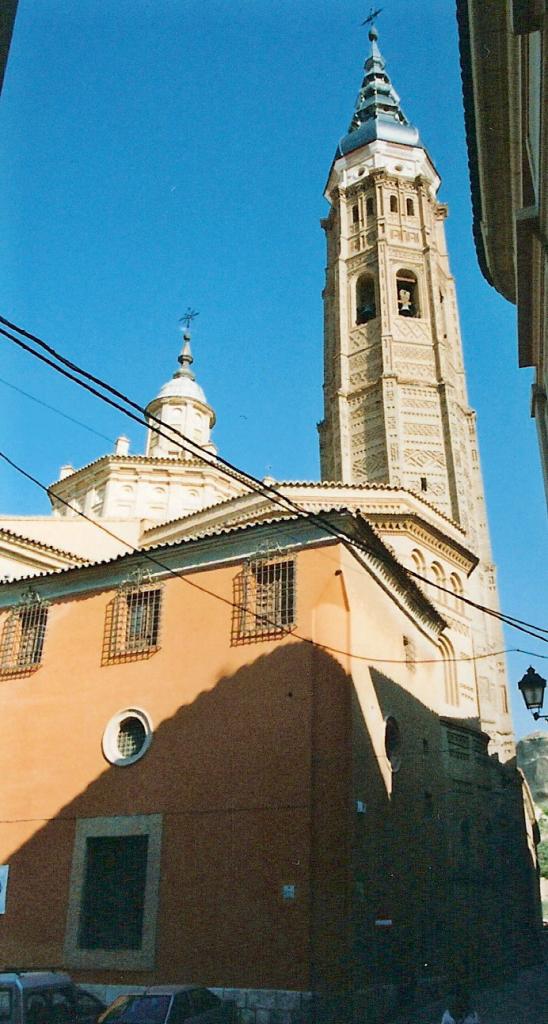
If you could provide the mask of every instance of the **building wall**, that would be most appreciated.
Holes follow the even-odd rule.
[[[236,643],[232,606],[241,564],[223,565],[165,581],[159,650],[113,663],[105,655],[105,630],[116,589],[94,589],[94,570],[80,571],[80,595],[51,596],[42,663],[33,673],[3,676],[0,697],[2,716],[0,862],[10,866],[7,912],[0,917],[0,946],[4,960],[22,967],[62,964],[87,983],[115,985],[190,981],[226,989],[312,991],[355,1001],[361,992],[392,987],[425,972],[448,974],[456,939],[454,918],[445,896],[452,830],[439,710],[443,706],[444,678],[431,628],[409,615],[385,576],[363,566],[344,548],[335,544],[297,552],[297,628],[292,638]],[[142,948],[136,951],[79,951],[76,940],[82,891],[82,854],[85,837],[139,833],[150,834],[150,888]],[[153,723],[153,740],[144,758],[125,768],[107,764],[100,745],[110,718],[128,708],[146,711]],[[401,764],[391,763],[385,744],[388,717],[395,719],[402,734]],[[483,813],[485,796],[478,781],[475,820]],[[376,924],[380,915],[390,916],[391,926]]]
[[[165,583],[161,647],[154,655],[116,664],[102,664],[106,614],[114,592],[84,592],[80,597],[55,600],[50,604],[42,664],[34,673],[3,678],[1,700],[6,731],[2,754],[3,817],[0,861],[11,864],[8,913],[0,920],[2,956],[19,964],[72,962],[63,952],[75,833],[83,819],[161,814],[161,867],[155,969],[146,980],[198,980],[211,984],[309,989],[311,963],[321,964],[321,976],[337,974],[347,940],[341,907],[349,897],[348,810],[351,793],[350,677],[343,656],[296,639],[231,646],[231,608],[177,579]],[[339,549],[332,547],[298,555],[298,627],[300,636],[320,638],[344,652],[349,642],[348,611],[338,582]],[[129,707],[146,710],[154,724],[154,740],[144,759],[126,769],[106,765],[101,749],[102,734],[111,716]],[[388,649],[407,616],[356,566],[376,608],[375,637],[381,621]],[[235,569],[230,567],[199,573],[199,585],[232,600]],[[91,980],[113,982],[112,971],[101,967],[97,956]],[[295,900],[283,900],[282,885],[296,885]]]

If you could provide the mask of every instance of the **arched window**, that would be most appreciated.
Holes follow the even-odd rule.
[[[414,216],[414,204],[413,199],[407,197],[406,202],[406,212],[407,216]]]
[[[419,549],[413,549],[411,553],[411,557],[413,564],[413,568],[422,575],[426,575],[426,566],[424,558],[422,554]]]
[[[439,587],[447,587],[447,580],[442,566],[437,562],[433,562],[430,567],[429,577],[435,585],[431,587],[431,592],[432,600],[447,603],[447,595],[444,591],[439,589]]]
[[[398,201],[397,196],[392,194],[390,197],[390,212],[393,213],[397,213],[398,211]]]
[[[459,705],[459,696],[455,656],[454,650],[448,639],[441,635],[438,639],[438,643],[443,660],[444,670],[445,703],[453,705]]]
[[[374,200],[373,196],[368,196],[366,199],[366,213],[368,217],[374,215]]]
[[[385,752],[393,772],[398,771],[401,765],[402,737],[399,725],[394,717],[390,716],[385,720]]]
[[[405,269],[399,269],[396,275],[396,285],[398,309],[399,315],[405,317],[416,317],[420,316],[420,312],[418,300],[418,288],[417,279],[414,273]]]
[[[357,279],[356,290],[356,324],[365,324],[376,317],[376,310],[375,287],[374,278],[369,274],[363,274]]]
[[[465,604],[459,599],[463,594],[463,586],[459,576],[455,573],[452,573],[449,578],[449,586],[454,595],[451,601],[452,607],[463,615],[465,611]]]

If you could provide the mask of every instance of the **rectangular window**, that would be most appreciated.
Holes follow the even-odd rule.
[[[416,665],[416,652],[414,640],[409,637],[404,635],[402,639],[406,666],[408,667],[410,671],[415,671]]]
[[[447,730],[447,739],[449,756],[456,760],[465,761],[469,761],[469,737],[467,733],[451,730]]]
[[[141,948],[146,880],[148,835],[127,835],[123,836],[89,837],[86,846],[84,884],[78,943],[79,949],[96,950],[136,950]]]
[[[47,605],[37,599],[30,599],[19,606],[14,608],[6,620],[2,634],[0,646],[0,671],[5,674],[11,674],[29,671],[38,667],[41,663],[47,622],[48,610]]]
[[[136,656],[146,656],[148,652],[154,652],[159,646],[161,618],[162,585],[149,586],[126,584],[121,586],[114,599],[107,605],[103,653],[103,664],[126,658],[130,660]]]
[[[160,877],[162,816],[158,814],[136,815],[85,818],[77,820],[71,874],[63,962],[69,967],[86,969],[131,970],[149,970],[155,965],[156,931]]]
[[[241,641],[282,636],[295,624],[295,560],[257,560],[247,564],[235,581],[236,628],[233,637],[236,641]]]
[[[160,590],[146,590],[127,594],[126,650],[130,651],[146,649],[157,645],[159,632]]]
[[[47,617],[47,609],[40,606],[32,606],[23,609],[20,614],[20,639],[17,659],[19,667],[30,667],[38,665],[41,661]]]
[[[256,625],[258,630],[267,630],[290,625],[293,621],[294,615],[294,561],[258,565],[255,570],[256,588]]]

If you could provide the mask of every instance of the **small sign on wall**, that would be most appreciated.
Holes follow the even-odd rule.
[[[7,889],[8,883],[9,865],[0,865],[0,914],[4,914],[6,910]]]

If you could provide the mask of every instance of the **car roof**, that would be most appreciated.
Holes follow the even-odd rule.
[[[0,984],[12,984],[23,988],[56,987],[61,987],[72,986],[72,981],[71,976],[63,972],[34,971],[24,972],[0,972]]]

